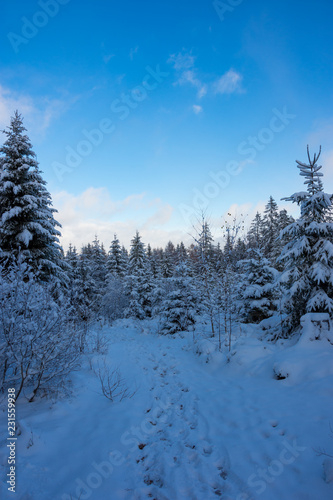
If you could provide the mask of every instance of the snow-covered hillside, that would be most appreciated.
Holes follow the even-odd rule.
[[[275,344],[260,340],[257,329],[253,324],[236,331],[231,354],[216,351],[214,339],[198,340],[199,332],[172,336],[156,335],[153,321],[147,322],[120,320],[111,327],[104,327],[103,332],[109,343],[108,354],[88,355],[84,367],[72,376],[72,396],[53,403],[44,399],[29,404],[23,399],[18,401],[17,482],[16,498],[20,500],[97,500],[144,499],[173,500],[196,499],[255,500],[327,500],[333,498],[332,459],[320,452],[333,456],[332,412],[333,380],[332,347],[327,339],[301,342],[281,341]],[[112,403],[101,394],[100,382],[91,367],[103,366],[104,360],[107,367],[118,368],[134,396]],[[1,499],[12,498],[5,483],[4,473],[7,454],[5,446],[1,446]]]

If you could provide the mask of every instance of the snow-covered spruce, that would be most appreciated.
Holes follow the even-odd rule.
[[[152,303],[152,298],[154,287],[153,275],[148,261],[144,245],[138,231],[131,242],[131,248],[129,256],[128,270],[128,274],[125,280],[125,293],[128,298],[128,306],[125,311],[125,315],[129,317],[135,317],[139,319],[143,319],[147,317],[151,317],[153,304]]]
[[[269,318],[273,314],[276,309],[276,296],[275,285],[279,274],[277,270],[271,266],[269,260],[264,257],[261,249],[249,249],[249,258],[239,262],[239,267],[242,274],[242,279],[239,285],[239,297],[241,304],[241,314],[245,323],[258,323],[264,319]]]
[[[48,280],[51,275],[58,277],[62,282],[66,281],[66,274],[63,269],[62,252],[59,243],[60,232],[55,228],[61,225],[55,220],[53,215],[56,211],[52,206],[51,196],[45,187],[46,183],[42,178],[29,138],[24,134],[25,128],[20,114],[16,111],[7,130],[2,131],[8,137],[0,150],[0,236],[1,262],[7,267],[12,259],[23,258],[39,275],[42,280]]]
[[[281,239],[286,242],[280,258],[286,268],[281,279],[286,289],[285,300],[285,307],[288,312],[288,324],[290,332],[299,326],[300,317],[307,312],[328,312],[332,317],[333,311],[333,225],[331,218],[333,195],[324,192],[321,178],[323,174],[320,172],[321,166],[317,164],[321,151],[311,159],[308,148],[308,164],[297,161],[297,165],[300,170],[300,175],[304,177],[307,191],[303,192],[298,192],[284,199],[300,205],[300,218],[286,227],[281,232]]]
[[[176,267],[174,277],[170,278],[171,282],[171,289],[164,300],[161,305],[162,323],[161,333],[166,334],[173,334],[179,331],[186,331],[189,327],[195,323],[195,317],[198,312],[199,304],[199,297],[194,285],[194,280],[189,274],[188,266],[184,263]]]
[[[126,273],[128,261],[128,257],[127,253],[124,248],[122,248],[116,234],[115,234],[110,246],[107,262],[107,266],[108,276],[124,277]]]
[[[275,201],[271,195],[265,207],[263,223],[263,252],[265,257],[268,258],[271,264],[275,263],[276,259],[279,255],[279,245],[277,245],[277,241],[279,230],[279,215],[277,203]]]

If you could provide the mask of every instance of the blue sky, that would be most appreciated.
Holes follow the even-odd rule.
[[[5,127],[16,107],[22,114],[63,228],[63,243],[66,248],[70,240],[79,247],[98,235],[108,248],[115,231],[126,247],[137,228],[142,233],[144,241],[155,246],[165,245],[168,240],[189,242],[193,220],[204,210],[217,240],[222,236],[221,226],[228,210],[249,222],[257,209],[262,210],[270,194],[277,200],[303,189],[302,180],[295,165],[295,159],[305,160],[307,142],[315,152],[321,143],[325,191],[333,192],[333,62],[332,5],[328,1],[302,2],[228,0],[217,3],[203,1],[161,2],[63,0],[17,1],[2,5],[0,80],[0,126]]]

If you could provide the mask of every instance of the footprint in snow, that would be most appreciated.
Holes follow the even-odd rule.
[[[203,446],[203,455],[205,456],[209,456],[211,455],[213,450],[212,446],[208,443]]]

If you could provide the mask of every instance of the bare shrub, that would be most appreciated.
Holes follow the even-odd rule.
[[[104,360],[103,364],[98,364],[94,371],[94,372],[100,381],[102,393],[104,396],[112,402],[119,402],[127,398],[132,398],[137,390],[132,391],[128,388],[118,368],[112,368],[108,366]]]

